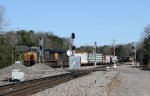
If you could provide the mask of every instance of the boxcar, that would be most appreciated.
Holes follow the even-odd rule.
[[[81,65],[87,65],[88,63],[88,53],[86,52],[82,52],[84,53],[75,53],[75,56],[80,56],[81,58]]]

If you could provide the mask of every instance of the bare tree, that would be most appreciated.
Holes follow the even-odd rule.
[[[16,46],[19,42],[19,40],[18,36],[15,32],[11,31],[9,33],[8,31],[5,35],[6,40],[7,38],[7,43],[12,46]]]
[[[150,37],[150,24],[148,25],[144,28],[144,32],[142,32],[142,40],[144,40],[146,38]]]

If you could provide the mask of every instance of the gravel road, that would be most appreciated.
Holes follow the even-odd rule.
[[[133,67],[129,65],[122,65],[124,66],[119,66],[119,68],[117,70],[121,73],[122,77],[122,83],[117,93],[118,94],[113,95],[116,96],[150,96],[150,71],[145,70],[141,70]]]

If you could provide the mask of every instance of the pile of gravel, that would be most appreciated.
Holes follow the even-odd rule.
[[[42,70],[55,71],[55,69],[54,69],[49,66],[45,64],[41,64],[39,63],[34,65],[30,68],[34,70]]]
[[[12,70],[15,69],[19,69],[26,74],[25,75],[26,80],[36,79],[44,77],[52,76],[54,75],[63,74],[67,72],[62,70],[60,71],[61,70],[56,70],[45,64],[36,64],[31,67],[26,67],[25,65],[16,63],[17,64],[13,64],[7,67],[0,70],[0,81],[2,81],[6,78],[11,78]]]
[[[13,69],[19,69],[26,74],[29,74],[27,75],[31,74],[31,72],[27,67],[22,64],[18,63],[14,64],[13,64],[0,70],[0,75],[11,75]]]
[[[51,68],[51,67],[45,64],[38,64],[40,63],[33,65],[32,67],[28,67],[32,72],[32,73],[29,78],[36,79],[45,77],[57,75],[62,74],[68,73],[68,72],[60,68],[59,69],[59,70]]]

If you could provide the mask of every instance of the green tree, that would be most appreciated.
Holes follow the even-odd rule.
[[[17,35],[19,35],[19,44],[17,45],[22,46],[26,46],[31,47],[35,45],[35,43],[31,40],[31,36],[29,35],[31,35],[31,31],[28,31],[30,32],[23,30],[19,30],[21,31],[17,31]]]
[[[91,46],[85,45],[87,46],[81,46],[78,48],[76,48],[76,51],[79,52],[85,52],[92,53],[93,51],[93,47]]]
[[[12,64],[12,60],[14,62],[15,60],[19,60],[19,54],[16,49],[17,46],[21,46],[34,47],[38,47],[39,45],[39,37],[43,37],[44,39],[44,48],[47,49],[63,50],[67,50],[70,43],[69,39],[67,38],[62,38],[53,34],[54,33],[37,32],[32,31],[34,30],[25,31],[27,30],[21,30],[16,32],[12,31],[6,32],[4,33],[6,34],[0,35],[0,68],[2,68]]]
[[[111,49],[112,47],[108,45],[104,45],[103,48],[103,52],[101,53],[108,55],[112,55],[113,53],[112,54]]]

